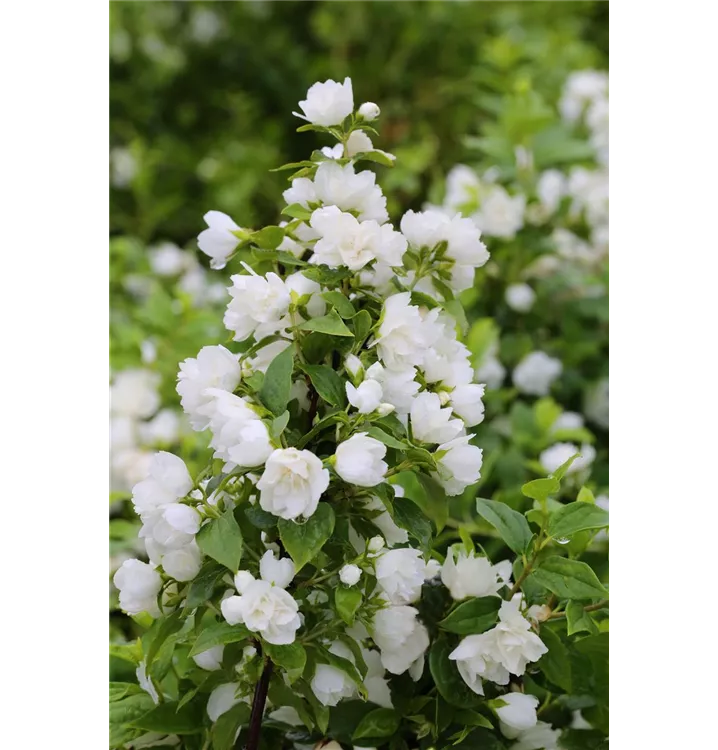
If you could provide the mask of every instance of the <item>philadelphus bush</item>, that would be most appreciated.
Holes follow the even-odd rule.
[[[217,267],[233,264],[224,322],[232,342],[204,348],[179,366],[177,391],[193,429],[207,432],[215,459],[193,477],[181,457],[159,451],[132,493],[148,561],[126,560],[114,577],[123,610],[149,627],[141,640],[114,650],[136,665],[137,683],[111,684],[111,746],[118,747],[175,746],[194,749],[390,747],[394,750],[461,747],[555,748],[575,709],[585,709],[581,720],[602,727],[605,683],[591,664],[603,661],[606,589],[586,563],[564,555],[561,543],[578,532],[589,539],[607,524],[607,514],[587,497],[564,506],[550,500],[574,457],[524,489],[535,505],[525,516],[499,501],[479,500],[476,507],[502,552],[491,560],[464,530],[439,537],[447,521],[449,499],[479,480],[483,454],[472,429],[483,420],[483,385],[474,382],[468,350],[460,340],[463,316],[455,295],[472,285],[474,273],[490,257],[473,220],[432,211],[405,213],[397,230],[388,220],[386,201],[373,172],[358,167],[367,160],[391,167],[394,158],[372,146],[379,106],[366,102],[355,112],[351,81],[315,83],[299,105],[307,124],[299,128],[332,135],[339,143],[295,165],[283,212],[289,221],[254,231],[215,211],[209,212],[198,244]]]

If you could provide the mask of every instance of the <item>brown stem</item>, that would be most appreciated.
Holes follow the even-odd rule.
[[[261,733],[262,720],[264,712],[269,684],[273,667],[273,664],[269,657],[265,657],[265,665],[260,679],[255,688],[250,718],[248,738],[246,746],[246,750],[258,750]]]
[[[318,404],[318,394],[310,382],[310,397],[309,420],[310,430],[317,412]]]

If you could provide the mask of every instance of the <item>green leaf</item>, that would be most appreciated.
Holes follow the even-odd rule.
[[[307,728],[311,731],[315,723],[305,701],[300,696],[293,687],[289,687],[282,681],[280,677],[275,676],[270,683],[269,692],[268,690],[269,699],[274,706],[283,706],[285,705],[293,707],[297,712]]]
[[[146,667],[148,668],[167,638],[181,629],[184,623],[181,611],[177,610],[169,616],[156,619],[150,629],[142,638],[142,645],[145,656]]]
[[[572,464],[580,455],[580,453],[576,453],[554,471],[550,476],[560,481],[565,475],[568,470]]]
[[[393,502],[393,507],[389,512],[395,523],[401,528],[406,530],[412,537],[418,541],[421,548],[424,552],[430,550],[432,542],[432,526],[430,521],[413,501],[408,498],[395,498]]]
[[[195,734],[203,731],[202,720],[202,712],[199,705],[191,703],[177,710],[178,706],[177,702],[166,702],[157,706],[147,713],[131,722],[129,726],[147,731],[153,731],[168,734]]]
[[[433,521],[438,534],[442,531],[448,518],[449,501],[443,488],[433,479],[425,473],[401,472],[393,477],[394,481],[404,488],[406,497],[416,503],[425,515]]]
[[[346,405],[346,396],[344,382],[334,369],[326,365],[303,365],[303,369],[309,376],[315,390],[324,401],[335,407],[342,408]]]
[[[587,632],[593,635],[600,633],[598,627],[589,613],[585,611],[583,606],[579,603],[575,601],[569,601],[566,607],[567,630],[568,636],[581,632]]]
[[[365,431],[368,435],[382,443],[388,447],[404,451],[410,447],[408,443],[396,439],[378,427],[373,425]]]
[[[378,150],[374,150],[369,152],[363,152],[355,155],[354,158],[356,161],[361,160],[368,160],[389,167],[394,167],[395,160],[390,158],[385,152]]]
[[[118,658],[136,665],[142,661],[143,656],[141,642],[138,640],[131,643],[123,644],[111,643],[109,648],[110,652],[110,657]]]
[[[318,283],[324,286],[335,287],[339,285],[344,281],[354,276],[355,273],[346,268],[332,269],[325,265],[321,264],[307,268],[302,272],[305,277]]]
[[[560,489],[560,482],[553,477],[536,479],[524,484],[521,489],[522,493],[526,496],[542,503],[546,501],[550,495],[556,494]]]
[[[143,691],[130,694],[120,700],[116,700],[110,703],[109,712],[110,725],[120,725],[131,724],[134,720],[139,718],[154,709],[155,705],[150,695]]]
[[[595,498],[593,492],[585,486],[580,489],[577,497],[577,501],[580,502],[595,504]]]
[[[455,662],[448,658],[453,649],[445,637],[441,636],[434,642],[429,655],[429,667],[438,691],[442,698],[452,705],[461,708],[472,708],[480,704],[483,699],[468,687],[461,676]]]
[[[476,502],[477,511],[485,520],[495,527],[501,537],[513,552],[519,554],[524,554],[532,537],[532,532],[524,516],[503,503],[479,498]]]
[[[321,297],[334,307],[337,312],[342,318],[347,319],[351,318],[357,313],[354,307],[347,297],[342,292],[335,290],[322,293]]]
[[[191,657],[203,652],[217,645],[225,645],[231,643],[240,642],[250,637],[251,633],[244,625],[231,625],[226,622],[221,622],[209,626],[201,631],[190,652],[189,656]]]
[[[551,538],[564,538],[582,530],[603,528],[609,526],[609,513],[596,505],[585,502],[576,501],[572,503],[565,505],[550,515],[547,533]]]
[[[494,596],[471,598],[461,604],[443,620],[439,623],[439,627],[447,631],[461,635],[476,634],[484,632],[490,629],[496,624],[498,617],[498,612],[502,602],[501,598]]]
[[[316,556],[333,533],[335,522],[335,515],[331,506],[327,503],[319,503],[317,509],[313,515],[303,523],[279,518],[278,524],[279,532],[282,543],[294,562],[297,572],[307,563]]]
[[[283,209],[281,213],[288,216],[305,221],[307,221],[311,218],[312,212],[300,204],[295,203],[289,205]]]
[[[238,571],[242,555],[242,534],[233,514],[233,508],[229,508],[220,518],[214,519],[200,528],[195,538],[199,547],[202,552],[226,567],[234,573]]]
[[[353,348],[356,352],[359,349],[371,330],[372,324],[372,319],[370,313],[366,310],[361,310],[354,316],[350,322],[351,327],[355,338],[355,342]]]
[[[281,416],[286,409],[289,402],[292,382],[293,358],[293,348],[289,346],[277,355],[270,363],[265,374],[259,395],[262,402],[275,416]]]
[[[186,609],[190,610],[200,605],[205,603],[210,599],[219,580],[226,572],[225,568],[214,560],[208,560],[202,566],[199,573],[190,584],[185,604]]]
[[[545,625],[540,632],[541,639],[548,650],[539,660],[537,664],[548,680],[570,694],[572,685],[571,666],[569,651],[556,633]]]
[[[470,726],[477,726],[489,729],[493,729],[493,724],[489,719],[476,711],[469,709],[463,709],[455,713],[454,720],[458,723]]]
[[[271,424],[269,432],[270,432],[270,437],[274,439],[278,438],[282,434],[288,423],[290,418],[290,414],[288,410],[285,410],[282,414],[274,419]]]
[[[277,517],[268,512],[263,510],[258,504],[254,505],[247,505],[244,509],[244,513],[246,517],[253,526],[262,530],[266,530],[275,527],[277,522]]]
[[[345,587],[341,585],[335,589],[334,596],[335,607],[339,615],[344,622],[351,626],[353,624],[356,613],[362,602],[362,593],[360,589],[355,587]]]
[[[235,737],[239,728],[243,725],[248,723],[250,718],[250,706],[243,702],[240,702],[224,713],[219,716],[212,730],[212,750],[232,750],[235,745]]]
[[[600,582],[593,570],[586,563],[557,556],[551,556],[542,561],[539,567],[532,572],[529,577],[561,598],[576,599],[603,598],[608,596],[608,592]]]
[[[252,234],[252,241],[261,248],[272,250],[276,249],[281,243],[285,235],[284,229],[278,226],[268,226]]]
[[[129,695],[140,694],[145,694],[143,690],[136,683],[116,682],[109,682],[109,702],[111,703],[121,700]]]
[[[363,717],[352,736],[352,742],[368,738],[377,739],[395,736],[400,724],[400,717],[397,711],[393,709],[383,708],[379,708],[372,711]]]
[[[305,648],[299,643],[295,642],[285,645],[279,645],[264,643],[264,649],[274,664],[286,670],[288,679],[291,684],[302,676],[307,660],[307,656]]]
[[[300,330],[312,331],[330,335],[345,337],[353,337],[353,333],[349,330],[336,311],[332,309],[329,314],[319,317],[310,319],[306,321],[299,326]]]

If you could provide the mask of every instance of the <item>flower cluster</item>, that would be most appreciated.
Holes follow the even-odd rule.
[[[489,681],[494,699],[485,706],[496,714],[506,738],[537,729],[535,696],[505,691],[511,675],[521,677],[547,650],[517,588],[510,559],[494,564],[469,542],[441,553],[433,541],[445,524],[448,503],[480,479],[482,452],[471,429],[482,422],[484,385],[477,382],[462,334],[456,294],[472,286],[475,271],[487,262],[488,252],[472,219],[431,209],[405,213],[397,230],[388,220],[386,200],[372,171],[358,169],[362,160],[391,165],[391,156],[375,149],[368,135],[380,108],[365,102],[355,113],[351,81],[315,83],[299,105],[309,128],[335,137],[339,144],[295,165],[283,212],[291,221],[258,230],[239,227],[230,217],[210,210],[198,244],[215,269],[234,264],[224,322],[232,343],[206,347],[180,364],[176,389],[193,430],[206,434],[212,458],[193,478],[182,458],[163,451],[154,455],[131,495],[149,563],[128,559],[114,577],[122,608],[130,615],[157,619],[143,641],[137,679],[152,699],[201,706],[217,736],[234,738],[248,720],[247,702],[270,700],[269,721],[302,725],[316,737],[327,733],[331,708],[348,699],[369,702],[397,729],[401,721],[392,680],[403,674],[418,683],[430,674],[444,700],[464,684],[480,697]],[[528,391],[543,392],[561,369],[539,357],[518,378]],[[173,649],[184,649],[196,667],[182,674],[196,687],[183,696],[183,682],[164,680]],[[515,512],[497,502],[484,515],[503,537],[502,513]],[[376,724],[358,739],[386,737],[387,725]],[[532,536],[522,515],[519,527],[523,555]],[[464,608],[482,608],[484,628]],[[453,648],[446,643],[458,633],[464,636]],[[425,597],[439,595],[436,612]],[[542,530],[537,545],[549,541]]]

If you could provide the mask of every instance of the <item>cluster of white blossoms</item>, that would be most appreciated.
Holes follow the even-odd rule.
[[[176,442],[184,427],[182,417],[177,411],[167,408],[160,409],[159,374],[147,369],[136,368],[119,371],[114,375],[110,389],[110,489],[119,492],[127,491],[147,474],[152,456],[151,447],[166,446]]]
[[[484,385],[476,381],[468,349],[459,339],[451,304],[455,293],[467,289],[489,256],[474,220],[435,210],[405,213],[397,231],[388,221],[386,202],[372,172],[355,169],[363,154],[377,154],[361,125],[378,117],[378,106],[366,102],[355,115],[351,81],[314,84],[300,107],[311,126],[336,135],[341,149],[314,153],[285,195],[292,222],[254,232],[211,210],[198,244],[218,269],[237,256],[238,272],[232,275],[224,321],[233,341],[225,346],[206,346],[179,366],[177,391],[192,429],[207,434],[214,461],[193,479],[181,458],[165,452],[155,454],[132,496],[149,562],[127,560],[114,577],[124,611],[157,617],[182,608],[206,564],[218,587],[208,614],[215,626],[245,628],[257,648],[246,646],[236,670],[240,680],[215,686],[206,708],[212,722],[249,696],[243,676],[259,650],[275,659],[271,647],[313,648],[316,661],[306,679],[315,700],[325,707],[360,696],[388,709],[393,704],[386,673],[421,678],[431,635],[419,612],[424,586],[445,586],[452,600],[505,596],[511,584],[511,561],[492,564],[485,555],[452,546],[442,564],[430,551],[417,528],[432,528],[395,475],[413,471],[445,502],[479,480],[483,455],[470,430],[484,419]],[[494,629],[465,637],[450,656],[469,687],[482,696],[484,680],[503,687],[547,650],[523,613],[520,594],[502,603]],[[533,697],[507,692],[493,706],[507,738],[538,727]],[[514,383],[528,393],[545,393],[561,365],[538,352],[514,372]],[[198,667],[211,671],[226,669],[227,648],[220,643],[193,656]],[[292,724],[298,717],[286,705],[273,713]],[[252,262],[269,264],[275,270],[255,271]],[[143,672],[147,692],[156,688]]]

